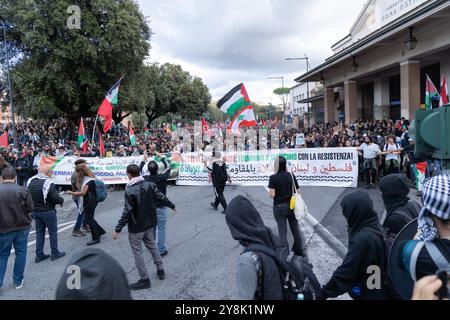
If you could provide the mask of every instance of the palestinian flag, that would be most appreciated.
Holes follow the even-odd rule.
[[[78,148],[82,148],[81,147],[85,138],[85,131],[82,117],[80,120],[80,121],[78,133],[78,142],[77,144]]]
[[[230,124],[229,129],[233,130],[232,131],[232,132],[236,132],[242,127],[252,127],[257,126],[257,122],[256,120],[254,111],[252,106],[247,106],[247,107],[243,109],[238,113]]]
[[[445,75],[443,73],[441,81],[441,95],[440,102],[439,106],[441,107],[445,105],[449,104],[449,97],[448,88]]]
[[[432,101],[437,97],[439,97],[439,93],[437,89],[427,74],[426,76],[426,91],[425,102],[426,110],[431,110],[433,109],[433,105]]]
[[[123,75],[111,88],[107,93],[99,109],[97,114],[103,117],[105,122],[104,125],[104,133],[106,133],[111,129],[112,125],[112,105],[116,105],[118,102],[118,96],[120,84],[123,78]]]
[[[80,148],[83,150],[83,154],[87,154],[88,150],[88,144],[89,140],[87,140],[83,143],[82,144]]]
[[[241,83],[234,88],[223,97],[218,103],[218,108],[232,118],[238,113],[242,110],[252,105],[251,104],[248,94],[243,83]]]
[[[136,146],[136,138],[132,127],[130,126],[129,136],[130,140],[132,146]]]

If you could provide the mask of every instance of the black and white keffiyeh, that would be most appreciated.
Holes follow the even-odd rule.
[[[422,197],[423,207],[418,220],[418,226],[420,233],[420,240],[425,241],[434,241],[438,236],[438,232],[431,218],[432,215],[445,220],[450,220],[450,175],[440,175],[427,180],[424,184]]]

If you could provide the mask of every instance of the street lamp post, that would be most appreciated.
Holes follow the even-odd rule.
[[[267,79],[271,80],[280,79],[281,79],[282,83],[282,87],[284,90],[284,77],[282,76],[278,76],[280,77],[268,77]],[[285,123],[286,108],[286,104],[283,98],[283,123]]]
[[[9,52],[8,50],[6,38],[6,22],[7,21],[3,20],[3,32],[4,38],[5,54],[7,70],[7,74],[9,90],[9,98],[11,115],[13,129],[14,141],[16,145],[17,143],[17,133],[15,123],[15,119],[13,102],[12,93],[12,84],[10,72]]]
[[[309,114],[310,110],[310,100],[309,102],[310,96],[309,83],[310,82],[306,81],[307,89],[307,101],[308,99],[307,106],[307,118],[308,128],[310,124],[310,118]],[[308,58],[305,54],[305,57],[297,58],[287,58],[284,60],[289,61],[305,60],[306,62],[306,72],[308,73],[310,69],[309,60],[309,56]]]

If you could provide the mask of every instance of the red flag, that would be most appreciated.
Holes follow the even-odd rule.
[[[202,120],[202,132],[204,133],[208,132],[209,128],[208,129],[208,125],[205,119],[203,117]]]
[[[7,148],[9,146],[8,139],[8,132],[6,132],[0,136],[0,146]]]
[[[88,142],[90,141],[86,140],[81,146],[81,147],[83,150],[83,154],[87,154],[88,150]]]
[[[105,149],[103,140],[101,131],[99,131],[99,143],[100,153],[100,157],[104,157],[105,155]]]
[[[448,96],[449,96],[447,84],[445,75],[443,73],[441,81],[441,97],[439,106],[441,107],[450,103],[449,102]]]
[[[104,125],[103,130],[104,128],[104,133],[106,133],[111,129],[112,125],[112,104],[105,98],[100,106],[98,111],[98,115],[103,117],[104,119]]]

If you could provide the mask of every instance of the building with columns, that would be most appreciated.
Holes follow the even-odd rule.
[[[368,0],[351,29],[349,35],[332,46],[333,54],[322,64],[295,80],[300,83],[320,81],[323,85],[324,122],[339,121],[341,116],[348,123],[358,119],[398,119],[402,117],[412,120],[416,111],[424,105],[426,77],[427,74],[439,90],[441,74],[446,75],[450,80],[450,0]]]

